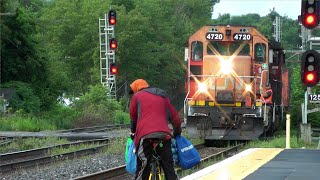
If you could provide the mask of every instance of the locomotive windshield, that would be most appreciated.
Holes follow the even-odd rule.
[[[245,56],[249,56],[250,54],[250,47],[248,43],[244,42],[239,42],[221,41],[211,41],[208,43],[207,50],[207,54],[210,55],[218,55],[218,53],[221,55],[227,56],[236,55]]]

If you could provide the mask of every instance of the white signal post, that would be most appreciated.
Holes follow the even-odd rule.
[[[108,14],[105,14],[104,18],[99,18],[99,31],[100,53],[100,77],[102,85],[106,87],[108,91],[107,96],[111,99],[117,99],[116,94],[117,90],[116,85],[116,74],[111,73],[111,64],[115,64],[115,49],[111,49],[110,46],[110,40],[114,38],[115,36],[115,28],[114,23],[116,23],[116,19],[113,19],[113,20],[110,25],[109,19],[109,15],[112,10],[110,10]]]

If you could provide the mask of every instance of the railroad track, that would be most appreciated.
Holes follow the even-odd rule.
[[[49,146],[47,147],[28,150],[10,153],[0,154],[0,173],[4,173],[18,169],[22,168],[33,167],[39,165],[46,164],[66,159],[71,159],[85,155],[92,154],[99,152],[108,145],[109,139],[98,139],[96,140],[92,140],[75,142],[58,145]],[[53,155],[49,155],[49,152],[57,148],[68,148],[72,146],[78,146],[85,144],[98,144],[93,147],[70,152]]]
[[[5,139],[4,140],[0,140],[0,146],[4,146],[9,144],[14,140]]]
[[[133,176],[128,173],[127,173],[125,169],[125,164],[121,166],[106,170],[83,176],[75,178],[74,180],[102,180],[106,179],[110,180],[114,180],[123,179],[121,180],[131,179],[132,177]],[[204,149],[208,148],[201,144],[201,145],[194,146],[196,147],[196,148],[199,152],[202,158],[201,163],[196,166],[200,167],[203,162],[207,162],[205,161],[220,159],[224,157],[228,157],[229,155],[234,153],[238,151],[243,145],[244,144],[240,144],[229,148],[218,148],[216,152],[214,153],[208,154]],[[178,173],[182,171],[182,169],[178,169]]]
[[[117,125],[112,125],[96,126],[88,127],[78,128],[63,130],[57,131],[55,132],[62,133],[72,132],[79,133],[84,132],[88,133],[101,132],[109,131],[122,128],[129,128],[130,126],[130,124],[115,124]]]

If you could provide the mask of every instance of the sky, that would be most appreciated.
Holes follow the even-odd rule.
[[[275,8],[276,13],[277,11],[281,16],[285,16],[285,15],[294,20],[298,19],[298,15],[300,15],[301,11],[301,0],[220,0],[220,2],[215,5],[214,4],[214,9],[212,18],[214,19],[218,18],[219,14],[224,14],[228,13],[232,16],[244,15],[247,14],[252,13],[256,13],[262,16],[268,15],[271,9]]]

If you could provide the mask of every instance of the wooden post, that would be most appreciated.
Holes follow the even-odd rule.
[[[311,125],[310,123],[306,124],[302,124],[301,122],[300,126],[301,132],[301,137],[304,143],[307,144],[311,144]]]

